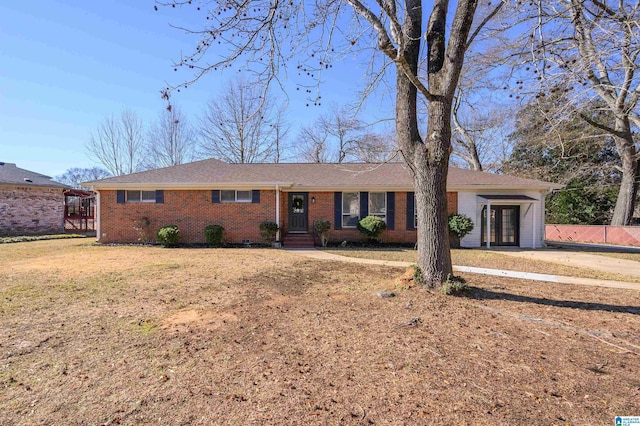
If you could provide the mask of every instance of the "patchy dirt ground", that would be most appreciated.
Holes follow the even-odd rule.
[[[614,416],[640,414],[640,292],[542,283],[466,275],[472,290],[467,297],[445,297],[396,280],[403,270],[309,260],[281,250],[164,249],[153,247],[102,247],[74,240],[12,244],[0,249],[0,425],[65,424],[471,424],[612,424]],[[392,290],[397,297],[381,298],[375,294],[382,289]]]

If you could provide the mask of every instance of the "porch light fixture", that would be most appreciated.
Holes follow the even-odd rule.
[[[312,204],[315,204],[316,202],[316,198],[314,197],[313,196],[311,200]]]

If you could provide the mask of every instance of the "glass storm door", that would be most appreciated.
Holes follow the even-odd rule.
[[[306,193],[289,193],[289,207],[288,211],[289,215],[289,232],[308,232],[308,198]]]
[[[491,206],[490,221],[490,244],[497,246],[519,246],[519,228],[520,206],[505,206],[499,205],[497,206]],[[486,205],[482,212],[482,218],[481,229],[482,235],[481,239],[483,247],[486,243]]]

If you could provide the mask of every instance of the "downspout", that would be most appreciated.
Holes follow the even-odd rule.
[[[490,226],[491,220],[490,222],[491,210],[491,203],[489,199],[487,199],[486,214],[486,234],[485,239],[486,237],[486,248],[490,250],[490,235],[491,233]]]
[[[276,222],[278,225],[278,229],[276,235],[276,241],[279,242],[280,240],[280,195],[279,184],[275,184],[276,208]]]
[[[96,224],[96,241],[100,242],[101,230],[101,219],[100,210],[101,208],[100,195],[99,191],[94,191],[96,194],[96,216],[94,220],[95,220]]]

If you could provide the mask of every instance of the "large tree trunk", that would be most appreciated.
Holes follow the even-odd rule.
[[[416,88],[403,73],[399,73],[397,79],[396,122],[397,137],[405,155],[405,159],[412,173],[414,183],[418,221],[417,241],[418,249],[417,265],[421,270],[425,285],[435,289],[452,274],[452,266],[449,243],[446,187],[451,135],[451,102],[441,99],[429,103],[428,112],[428,137],[426,144],[422,142],[418,129],[416,102]]]
[[[640,167],[628,119],[616,119],[616,124],[615,129],[617,133],[615,137],[616,147],[622,163],[622,177],[613,216],[612,215],[611,226],[625,226],[631,224],[632,219],[635,207],[635,202],[638,189],[638,182],[637,178],[640,173]]]
[[[399,145],[413,177],[416,199],[416,211],[418,215],[418,231],[417,235],[418,253],[417,265],[421,270],[425,285],[433,288],[438,287],[448,278],[452,271],[448,232],[446,197],[446,182],[450,149],[451,127],[451,111],[453,96],[439,96],[429,102],[428,113],[428,136],[424,144],[418,129],[417,100],[417,88],[403,72],[397,72],[396,131]],[[421,22],[422,18],[420,5],[408,4],[406,19],[403,26],[407,39],[404,56],[412,73],[417,74],[421,35]],[[444,32],[438,43],[435,55],[440,62],[444,55]],[[440,7],[440,13],[446,14],[446,1]],[[444,17],[439,20],[444,31]],[[434,85],[434,89],[441,89],[441,85]]]
[[[638,190],[638,183],[636,180],[639,173],[639,165],[638,161],[635,157],[635,150],[633,146],[626,145],[620,155],[622,166],[622,178],[613,215],[611,221],[611,226],[623,226],[630,225],[632,220],[635,204],[636,195]]]
[[[417,151],[413,161],[418,171],[414,176],[414,181],[418,219],[417,241],[418,245],[418,257],[417,266],[421,269],[425,283],[429,287],[436,288],[452,274],[452,266],[448,228],[448,218],[446,188],[448,164],[448,155],[438,161],[434,161],[426,155],[420,155]],[[437,144],[446,144],[446,131],[442,128],[442,132],[436,131],[430,132],[430,138],[438,138]],[[435,102],[430,104],[429,109],[445,109],[446,105],[439,105]],[[441,120],[442,116],[435,117],[429,113],[429,128],[433,126],[433,119]]]
[[[448,214],[446,190],[449,158],[451,149],[451,101],[443,97],[429,102],[428,111],[428,120],[427,139],[423,150],[415,150],[414,162],[417,166],[417,171],[414,176],[414,183],[416,191],[416,205],[418,213],[418,265],[422,271],[426,284],[432,287],[437,287],[452,274],[452,264],[450,251],[448,227]]]

